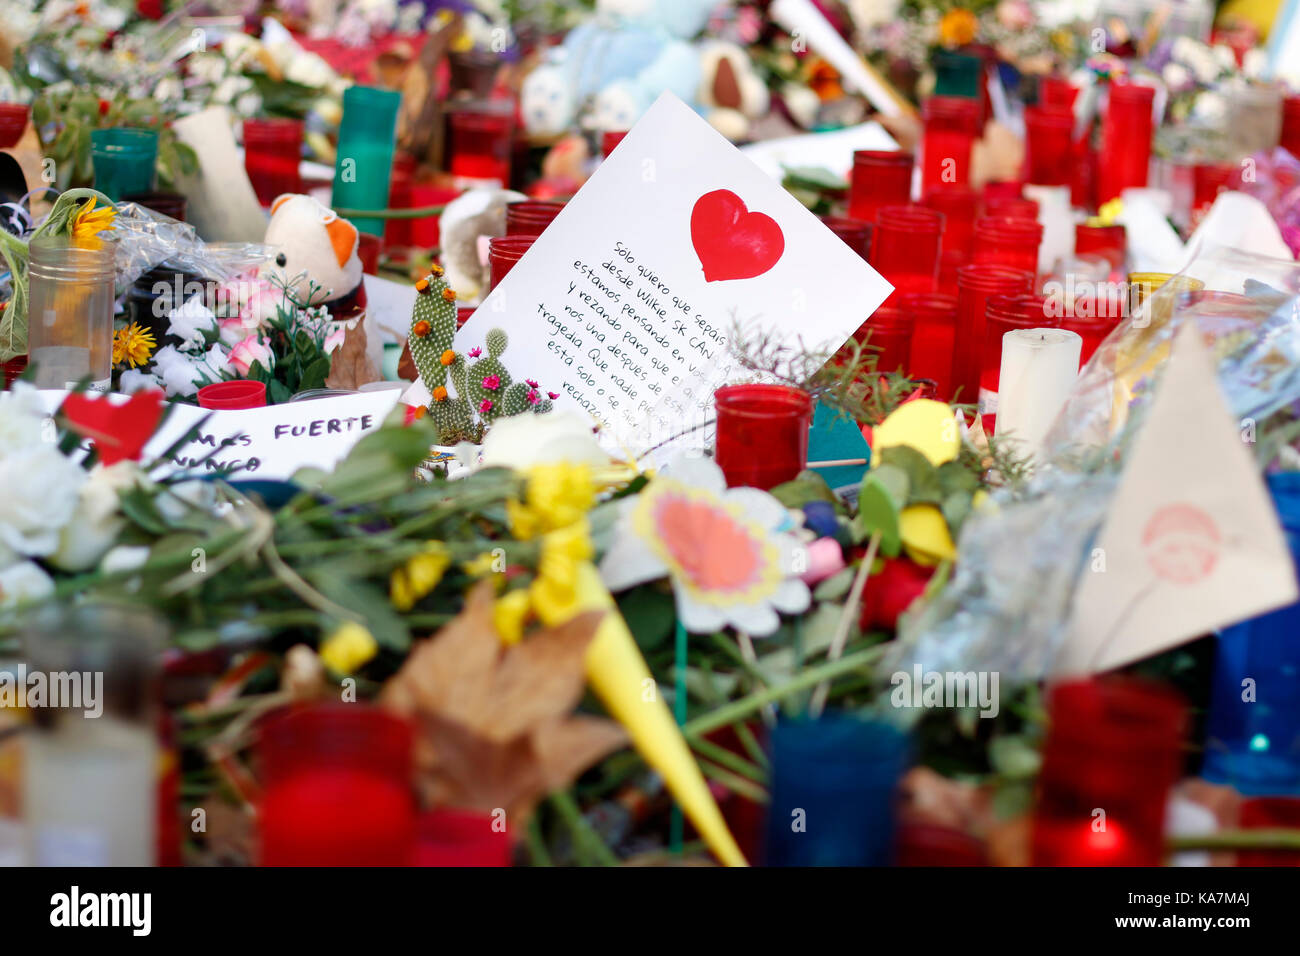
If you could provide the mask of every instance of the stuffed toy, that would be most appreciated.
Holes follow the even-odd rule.
[[[351,308],[362,287],[362,267],[358,252],[358,232],[356,227],[310,196],[301,194],[284,194],[274,200],[264,242],[278,250],[268,273],[283,284],[304,305],[326,304],[335,317]]]
[[[757,72],[747,53],[737,44],[716,40],[705,40],[700,47],[702,79],[697,99],[705,109],[705,117],[715,129],[732,141],[749,140],[753,123],[768,112],[770,101],[767,85]]]

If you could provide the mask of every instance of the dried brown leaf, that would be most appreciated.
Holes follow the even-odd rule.
[[[367,353],[367,337],[363,319],[345,332],[343,343],[332,355],[330,373],[325,382],[328,388],[351,389],[380,380],[382,376]]]

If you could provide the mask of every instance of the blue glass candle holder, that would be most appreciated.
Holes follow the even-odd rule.
[[[1245,794],[1300,794],[1300,602],[1227,628],[1219,635],[1207,728],[1203,776],[1211,781],[1229,784]],[[1266,478],[1294,560],[1300,564],[1300,473],[1277,473]]]
[[[763,859],[769,866],[879,866],[891,863],[894,842],[896,789],[908,758],[908,742],[904,734],[889,724],[829,713],[818,720],[781,721],[771,732],[772,778]]]

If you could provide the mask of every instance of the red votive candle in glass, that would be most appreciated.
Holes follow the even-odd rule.
[[[7,149],[14,147],[21,139],[28,122],[30,107],[26,104],[6,102],[0,104],[0,148]]]
[[[299,170],[304,127],[302,121],[284,118],[245,119],[243,127],[245,169],[259,201],[266,206],[280,195],[287,193],[301,193],[303,188]]]
[[[358,256],[362,265],[363,273],[371,275],[377,275],[379,259],[385,242],[382,237],[359,231],[358,238]]]
[[[496,237],[489,240],[489,293],[495,288],[531,246],[537,237],[533,235]]]
[[[1024,270],[1032,274],[1037,272],[1039,249],[1043,234],[1043,225],[1033,219],[1004,217],[984,217],[975,221],[974,232],[973,263],[1002,265]]]
[[[626,130],[611,130],[602,132],[601,145],[602,158],[607,158],[613,150],[623,139],[628,134]]]
[[[1102,126],[1102,136],[1099,157],[1097,201],[1103,204],[1121,195],[1125,188],[1147,187],[1153,132],[1152,106],[1155,91],[1152,87],[1129,83],[1111,83],[1109,100]]]
[[[390,180],[389,209],[413,208],[413,195],[412,190],[416,164],[414,156],[408,152],[398,149],[394,155],[394,159]],[[412,221],[408,219],[389,219],[385,225],[383,238],[386,246],[391,249],[406,249],[414,245]]]
[[[511,844],[508,832],[498,826],[498,819],[494,814],[442,808],[425,813],[419,818],[415,865],[441,867],[507,867],[511,865]]]
[[[908,372],[914,327],[914,314],[898,306],[881,306],[857,330],[852,337],[857,341],[869,345],[877,360],[876,369],[879,373]]]
[[[1002,199],[1011,198],[1021,198],[1023,194],[1024,181],[1003,180],[1001,181],[989,181],[983,185],[981,193],[982,201],[985,207],[991,202],[995,202]]]
[[[1236,164],[1227,163],[1223,164],[1197,164],[1193,166],[1193,198],[1191,212],[1191,223],[1194,228],[1213,204],[1221,191],[1238,189],[1240,181],[1238,174],[1239,168]]]
[[[1180,699],[1158,686],[1124,678],[1074,681],[1052,687],[1049,698],[1050,729],[1044,750],[1033,829],[1033,866],[1158,866],[1164,858],[1164,822],[1167,797],[1182,770],[1181,748],[1186,727],[1186,708]]]
[[[199,388],[196,396],[199,406],[203,408],[232,410],[262,407],[266,406],[266,383],[251,379],[238,379],[214,383]]]
[[[1039,214],[1039,204],[1036,200],[1021,196],[1019,197],[992,197],[986,200],[984,208],[984,218],[1006,218],[1025,219],[1037,221]]]
[[[1284,97],[1283,104],[1283,117],[1279,145],[1296,157],[1300,159],[1300,94]]]
[[[937,292],[905,295],[898,299],[898,308],[912,314],[912,330],[911,349],[908,366],[910,376],[916,379],[927,379],[935,382],[935,394],[945,401],[950,396],[954,345],[956,330],[957,299],[954,295]]]
[[[506,204],[506,236],[539,236],[564,207],[564,202],[543,200],[523,200]]]
[[[1104,294],[1099,297],[1097,293],[1076,297],[1074,301],[1074,311],[1065,313],[1060,320],[1060,328],[1079,334],[1082,340],[1080,367],[1087,363],[1107,336],[1113,331],[1122,316],[1123,294],[1116,292],[1108,296]]]
[[[453,110],[449,116],[450,144],[449,172],[459,179],[479,181],[495,181],[505,186],[509,186],[511,170],[511,155],[514,126],[513,114],[504,110],[463,108]]]
[[[1072,110],[1080,89],[1073,86],[1068,77],[1057,75],[1048,75],[1039,78],[1038,95],[1038,102],[1040,107],[1047,108],[1061,108]]]
[[[936,291],[943,221],[941,214],[923,206],[887,206],[879,210],[871,251],[871,265],[895,287],[895,295]]]
[[[822,222],[864,260],[870,261],[869,257],[873,227],[872,223],[847,217],[826,216],[821,218]]]
[[[720,387],[714,394],[717,421],[715,451],[716,462],[725,475],[728,487],[747,486],[767,490],[795,478],[806,465],[808,440],[813,408],[811,396],[801,389],[775,384],[748,384]]]
[[[1025,108],[1026,149],[1024,178],[1027,182],[1042,185],[1069,185],[1073,163],[1073,145],[1072,134],[1074,122],[1073,114],[1069,109],[1043,107]]]
[[[1125,226],[1118,224],[1105,225],[1082,222],[1075,225],[1075,255],[1080,257],[1091,256],[1104,259],[1109,263],[1111,271],[1122,270],[1126,255],[1127,242]]]
[[[921,204],[940,213],[945,217],[942,244],[943,253],[956,252],[968,259],[972,251],[973,227],[980,199],[979,194],[968,187],[951,186],[943,188],[927,190]]]
[[[1243,801],[1240,807],[1239,823],[1241,830],[1276,829],[1300,830],[1300,797],[1271,796],[1267,797],[1257,797]],[[1240,849],[1236,855],[1237,866],[1300,866],[1300,850],[1270,849]]]
[[[406,866],[415,862],[416,812],[412,781],[412,733],[409,723],[380,709],[355,703],[343,705],[312,705],[270,718],[263,729],[259,752],[264,790],[259,812],[261,863],[267,866]]]
[[[982,366],[982,350],[985,332],[985,320],[988,298],[997,295],[1027,294],[1031,292],[1035,276],[1029,271],[996,264],[971,264],[958,269],[956,323],[949,380],[952,398],[964,403],[978,402],[979,379]]]
[[[1060,326],[1060,319],[1049,307],[1048,301],[1042,296],[1031,294],[990,296],[986,304],[984,337],[981,349],[979,388],[979,409],[986,434],[994,434],[996,420],[1003,334],[1014,329],[1052,328]]]
[[[968,185],[972,150],[979,133],[980,102],[976,99],[947,96],[932,96],[923,103],[924,129],[922,155],[922,192],[936,186]]]
[[[910,202],[914,162],[913,153],[898,151],[859,150],[854,152],[854,163],[851,175],[848,213],[851,218],[871,222],[875,222],[879,209],[885,206],[905,205]]]

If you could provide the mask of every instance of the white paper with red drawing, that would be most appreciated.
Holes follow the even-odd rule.
[[[751,335],[766,329],[787,344],[836,348],[845,341],[892,291],[891,286],[803,206],[672,94],[663,94],[456,335],[460,351],[482,345],[487,331],[498,326],[510,335],[504,362],[515,379],[532,379],[557,396],[556,407],[583,410],[602,424],[605,442],[639,454],[711,418],[713,389],[748,373],[736,369],[726,339],[735,318]],[[695,445],[708,433],[702,428],[688,436]]]

